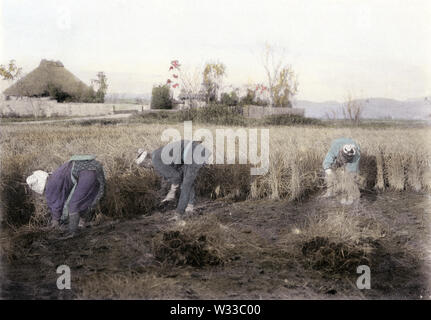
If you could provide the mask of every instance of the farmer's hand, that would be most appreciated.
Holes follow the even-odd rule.
[[[331,169],[326,169],[325,172],[326,175],[329,176],[333,174],[333,170]]]
[[[194,210],[194,205],[189,203],[185,210],[185,213],[188,214],[192,214]]]
[[[79,219],[78,228],[85,228],[86,226],[85,220],[81,218]]]

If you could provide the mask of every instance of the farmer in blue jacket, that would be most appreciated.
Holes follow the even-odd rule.
[[[74,236],[77,230],[78,226],[83,226],[84,222],[84,218],[89,218],[88,214],[97,204],[104,194],[105,178],[102,164],[95,160],[95,156],[89,155],[75,155],[51,174],[41,170],[34,171],[32,175],[27,178],[26,181],[30,188],[37,193],[44,194],[52,216],[51,223],[52,227],[58,227],[60,223],[69,220],[69,236]]]
[[[323,162],[323,168],[325,171],[325,178],[327,186],[327,193],[322,197],[332,197],[334,194],[334,186],[332,180],[334,174],[334,170],[340,168],[344,168],[348,172],[352,174],[352,179],[354,179],[355,175],[359,173],[360,149],[359,145],[355,141],[350,138],[340,138],[333,141],[329,150]]]
[[[150,153],[142,149],[138,150],[138,156],[135,161],[138,166],[149,167],[153,167],[158,174],[162,177],[164,181],[170,183],[170,189],[168,193],[162,201],[162,205],[170,203],[176,199],[177,190],[181,190],[174,218],[177,221],[185,212],[189,214],[193,212],[195,200],[195,193],[194,184],[199,172],[200,168],[206,164],[211,152],[203,146],[200,141],[179,140],[170,143]]]

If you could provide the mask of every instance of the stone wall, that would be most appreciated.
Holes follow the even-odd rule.
[[[129,104],[107,103],[57,103],[57,101],[46,98],[16,98],[12,97],[7,101],[3,96],[0,100],[0,116],[33,116],[42,117],[65,116],[71,117],[74,116],[98,116],[122,113],[128,113],[150,111],[150,105]],[[298,108],[275,108],[255,106],[250,105],[244,107],[244,116],[252,118],[261,118],[268,115],[285,114],[289,114],[304,115],[305,110]],[[175,111],[187,107],[184,105],[178,105]]]
[[[46,98],[29,98],[25,97],[16,99],[12,97],[10,100],[0,99],[0,116],[34,116],[41,117],[64,116],[96,116],[123,113],[141,112],[145,110],[149,109],[149,105],[128,104],[102,103],[57,103],[57,101]]]

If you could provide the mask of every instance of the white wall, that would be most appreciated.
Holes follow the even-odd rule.
[[[19,115],[20,116],[45,116],[49,117],[56,116],[90,116],[107,115],[112,114],[116,111],[129,111],[134,110],[138,112],[149,109],[149,105],[125,104],[116,104],[112,103],[108,104],[102,103],[57,103],[57,101],[46,98],[29,98],[25,97],[16,99],[12,96],[10,100],[6,100],[3,96],[0,100],[0,115],[5,116]]]

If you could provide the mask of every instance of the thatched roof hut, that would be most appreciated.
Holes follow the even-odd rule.
[[[9,96],[22,96],[37,97],[49,95],[50,88],[55,88],[79,100],[82,96],[87,96],[92,90],[90,87],[76,77],[69,71],[64,66],[60,61],[51,61],[43,59],[38,67],[4,91],[4,95]]]

